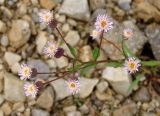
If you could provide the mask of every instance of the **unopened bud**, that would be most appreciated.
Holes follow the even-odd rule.
[[[58,48],[58,49],[54,56],[57,58],[59,58],[64,55],[64,49],[62,48]]]

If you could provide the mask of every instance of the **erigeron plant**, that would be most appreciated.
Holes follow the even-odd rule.
[[[100,39],[99,47],[95,47],[92,52],[92,56],[93,56],[92,60],[88,62],[84,62],[79,59],[77,50],[70,45],[66,42],[63,35],[57,26],[57,22],[54,17],[53,12],[48,10],[43,10],[39,13],[40,21],[40,22],[45,24],[49,26],[52,29],[57,31],[61,37],[62,41],[66,44],[70,51],[73,56],[74,57],[71,57],[65,54],[64,49],[60,47],[60,45],[55,41],[48,41],[44,48],[44,54],[51,58],[55,57],[56,58],[65,57],[71,61],[72,63],[72,67],[68,68],[64,71],[48,72],[40,72],[35,68],[31,68],[26,64],[22,64],[18,74],[20,77],[20,79],[26,81],[25,85],[24,83],[24,88],[26,96],[30,96],[35,98],[39,91],[45,87],[48,84],[53,81],[55,81],[61,78],[62,78],[66,79],[66,86],[71,94],[75,94],[79,92],[80,91],[80,87],[81,85],[79,81],[79,77],[83,75],[86,71],[87,70],[95,66],[100,63],[106,63],[106,65],[116,67],[121,66],[125,67],[123,68],[128,71],[128,73],[136,77],[136,78],[131,85],[128,90],[130,92],[134,85],[138,84],[138,83],[140,79],[145,73],[145,71],[141,70],[141,73],[140,70],[145,66],[156,66],[160,65],[160,62],[156,61],[142,61],[137,57],[130,51],[125,43],[126,40],[130,39],[134,39],[133,36],[134,33],[132,29],[124,29],[123,32],[123,37],[125,37],[121,40],[122,48],[117,47],[117,45],[111,41],[107,40],[110,44],[111,44],[117,49],[122,52],[125,58],[125,60],[117,61],[105,60],[97,61],[97,60],[100,55],[100,51],[102,43],[103,35],[105,33],[106,33],[112,29],[114,25],[112,21],[108,15],[98,15],[95,24],[95,28],[92,32],[90,36],[94,39]],[[56,75],[61,74],[61,76],[59,76],[55,79],[47,81],[39,80],[33,81],[31,82],[32,78],[40,74],[54,74]],[[68,77],[67,80],[65,77]]]

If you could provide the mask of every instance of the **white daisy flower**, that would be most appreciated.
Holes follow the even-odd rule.
[[[28,66],[25,64],[23,64],[22,63],[21,68],[18,73],[18,75],[19,75],[21,80],[26,80],[30,78],[32,73],[32,69]]]
[[[52,12],[49,10],[44,9],[46,10],[41,10],[38,15],[39,15],[39,19],[41,23],[49,24],[52,20],[53,18],[53,12]]]
[[[135,72],[139,71],[140,65],[141,67],[140,61],[133,57],[128,58],[126,61],[125,59],[125,64],[124,65],[126,70],[131,74],[131,73],[135,73]]]
[[[24,84],[25,95],[27,96],[31,96],[31,97],[35,98],[38,92],[38,90],[37,86],[33,83],[30,83],[28,82]]]
[[[80,88],[80,82],[78,80],[68,79],[70,80],[66,81],[67,86],[69,91],[71,94],[75,94],[79,92]]]
[[[44,48],[44,52],[47,56],[52,57],[55,55],[58,50],[58,45],[54,42],[50,41],[49,40]]]
[[[127,39],[129,39],[133,37],[133,30],[129,28],[125,29],[123,31],[123,36]]]
[[[98,15],[97,20],[96,18],[95,26],[97,31],[102,32],[102,31],[107,32],[111,29],[113,28],[113,22],[111,22],[110,18],[106,15]]]

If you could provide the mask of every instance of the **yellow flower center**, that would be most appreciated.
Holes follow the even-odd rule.
[[[29,86],[29,92],[33,92],[35,88],[33,87],[35,86],[31,86],[30,88]]]
[[[101,27],[104,28],[106,27],[107,23],[108,22],[104,20],[102,21],[101,22]]]
[[[24,70],[24,74],[27,75],[30,73],[30,69],[29,68],[25,68]]]
[[[134,63],[130,63],[129,66],[132,70],[133,69],[135,68],[135,64]]]
[[[71,83],[70,86],[71,88],[75,88],[77,86],[73,83]]]

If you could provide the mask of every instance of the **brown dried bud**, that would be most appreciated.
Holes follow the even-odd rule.
[[[37,74],[38,73],[36,68],[32,68],[32,73],[31,77],[35,77]]]
[[[64,52],[64,49],[62,48],[58,48],[58,49],[54,56],[57,58],[61,58],[59,57],[63,56]]]
[[[37,87],[39,91],[43,89],[44,83],[41,81],[36,81],[35,84]]]
[[[57,26],[58,22],[54,19],[52,19],[49,24],[49,27],[53,29],[55,29]]]

